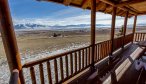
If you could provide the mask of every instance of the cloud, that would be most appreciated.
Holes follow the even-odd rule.
[[[55,25],[60,25],[64,26],[65,25],[70,25],[85,24],[90,24],[91,18],[90,20],[91,15],[89,14],[80,14],[75,16],[62,18],[55,19],[57,18],[48,18],[50,17],[46,18],[30,18],[20,19],[14,18],[13,20],[14,24],[21,24],[32,23],[46,25],[52,25],[50,26]],[[96,24],[109,24],[109,25],[111,24],[111,20],[112,16],[108,14],[98,13],[97,12],[96,20]],[[120,26],[124,24],[124,18],[122,17],[117,17],[116,20],[116,26]],[[138,22],[136,23],[143,23],[145,22],[143,18],[146,18],[146,16],[141,16],[139,17],[138,18]],[[128,24],[133,24],[134,18],[133,20],[133,16],[132,18],[128,19]]]

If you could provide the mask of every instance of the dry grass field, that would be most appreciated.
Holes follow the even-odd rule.
[[[20,52],[22,56],[25,54],[29,53],[30,54],[35,54],[43,52],[41,51],[47,51],[45,50],[52,51],[64,48],[70,46],[76,45],[80,45],[86,43],[90,43],[90,31],[75,30],[73,31],[58,31],[42,30],[37,30],[33,31],[16,31],[17,40]],[[100,30],[96,32],[96,42],[97,42],[109,39],[109,31],[111,30]],[[0,40],[0,58],[4,57],[5,56],[3,47],[2,42],[2,40]],[[53,37],[53,35],[54,33],[59,34],[61,34],[61,36],[55,37]]]
[[[32,55],[42,53],[44,51],[53,51],[68,47],[69,46],[79,45],[84,44],[90,44],[90,31],[86,29],[82,30],[78,30],[68,31],[57,31],[45,30],[41,30],[25,31],[16,31],[17,40],[19,48],[19,50],[21,54],[21,56],[24,56],[26,54]],[[102,41],[110,39],[110,29],[98,29],[96,32],[96,42]],[[4,51],[1,36],[0,38],[0,58],[5,58],[5,54]],[[54,37],[53,36],[54,33],[58,34],[62,34],[60,36]],[[127,33],[129,33],[133,30],[129,29],[128,28]],[[116,32],[117,34],[119,30],[117,28]]]

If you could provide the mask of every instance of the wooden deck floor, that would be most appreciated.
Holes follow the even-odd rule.
[[[80,77],[75,80],[69,83],[74,84],[99,84],[101,83],[110,84],[110,82],[112,83],[119,84],[117,83],[122,84],[135,84],[133,83],[128,83],[131,81],[127,82],[126,81],[130,79],[127,78],[131,78],[130,80],[134,80],[137,79],[137,76],[140,72],[134,70],[134,64],[133,64],[135,59],[141,54],[144,49],[139,48],[137,45],[133,44],[131,45],[130,45],[124,49],[123,50],[119,50],[116,54],[115,52],[114,57],[115,59],[112,66],[108,64],[108,58],[107,58],[103,61],[96,65],[96,69],[97,68],[99,69],[97,70],[96,71],[92,73],[89,70],[88,73],[86,75],[82,75],[82,77]],[[126,73],[129,74],[127,73],[132,74],[128,77],[126,78],[123,76],[126,76]],[[126,67],[124,66],[129,67],[127,70],[124,68],[122,67]],[[124,62],[125,62],[129,64],[127,65],[126,63],[126,66]],[[98,71],[98,76],[97,74]],[[135,74],[135,78],[134,76]],[[117,76],[118,75],[120,76]]]

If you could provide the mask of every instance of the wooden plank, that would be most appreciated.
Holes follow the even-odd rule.
[[[83,0],[82,4],[82,8],[85,9],[90,5],[91,0]]]
[[[88,65],[90,65],[90,59],[91,61],[90,57],[90,53],[91,55],[90,50],[90,46],[88,49]]]
[[[143,32],[143,42],[145,39],[145,34]]]
[[[97,59],[97,45],[93,46],[95,47],[95,53],[93,54],[95,54],[94,58],[95,60],[94,61],[98,60]]]
[[[84,52],[84,48],[82,51],[82,70],[84,67],[84,57],[85,53]]]
[[[63,4],[69,6],[67,5],[71,5],[69,4],[73,1],[71,0],[64,0],[63,3]]]
[[[65,58],[66,66],[66,76],[68,77],[69,76],[68,65],[68,56],[66,54]]]
[[[70,57],[70,63],[71,71],[71,75],[73,75],[73,56],[71,52]]]
[[[39,65],[40,76],[41,84],[42,84],[46,83],[44,81],[44,73],[43,68],[43,64],[42,63],[40,64]]]
[[[78,56],[79,60],[78,58],[79,62],[78,60],[79,64],[79,72],[81,69],[81,49],[78,54],[80,54]]]
[[[86,49],[86,66],[88,65],[88,61],[87,58],[88,60],[88,56],[87,47]]]
[[[106,10],[106,4],[102,2],[99,2],[97,6],[96,7],[96,11],[98,11],[102,9]]]
[[[36,79],[35,74],[34,67],[30,67],[30,72],[32,83],[32,84],[36,84]]]
[[[58,83],[58,70],[57,65],[57,61],[58,60],[54,59],[54,64],[55,76],[55,83]]]
[[[123,2],[122,2],[118,4],[116,4],[116,6],[121,7],[127,5],[134,4],[138,3],[145,2],[145,0],[135,0],[129,1],[131,0]]]
[[[61,56],[60,58],[60,68],[61,80],[64,80],[64,74],[63,65],[63,61]]]
[[[50,63],[51,62],[47,61],[47,68],[48,76],[49,84],[52,84],[52,79],[51,70]]]
[[[77,71],[77,52],[75,52],[75,74]]]
[[[100,60],[100,45],[98,43],[98,60]]]

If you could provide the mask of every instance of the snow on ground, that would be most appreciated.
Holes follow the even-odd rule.
[[[22,59],[22,65],[28,62],[30,62],[34,60],[36,60],[50,56],[51,56],[61,53],[71,50],[73,50],[79,48],[84,47],[90,44],[88,43],[86,43],[81,45],[77,44],[73,44],[72,46],[69,46],[65,48],[53,51],[50,52],[46,50],[47,51],[42,51],[44,52],[39,54],[35,55],[37,54],[33,55],[25,54],[25,56],[22,56],[21,61]],[[10,76],[10,74],[7,61],[6,58],[2,58],[4,59],[0,59],[0,84],[8,84]],[[31,84],[30,78],[29,71],[28,69],[24,69],[23,71],[25,75],[26,80],[26,84]],[[36,75],[38,75],[39,75],[38,71],[39,73],[38,69],[36,69]],[[44,67],[44,71],[46,71],[45,63],[44,65],[43,63]],[[36,78],[38,81],[36,82],[39,82],[39,77],[37,76]],[[51,65],[52,70],[53,68],[53,66],[55,65]],[[45,79],[45,82],[47,82],[49,81]],[[37,66],[34,68],[38,68],[38,66]],[[54,74],[54,72],[50,73],[53,74]],[[47,74],[44,76],[47,77]],[[54,77],[52,77],[53,79],[54,81]],[[46,73],[48,72],[43,72]],[[54,71],[53,69],[52,71]],[[59,70],[59,67],[58,68]],[[60,80],[60,77],[59,78]]]

